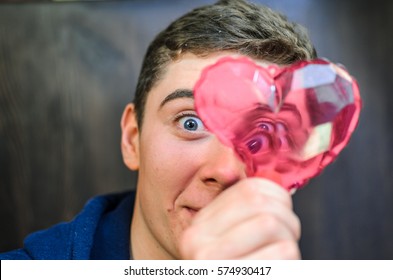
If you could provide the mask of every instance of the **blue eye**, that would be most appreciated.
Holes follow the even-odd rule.
[[[204,129],[204,126],[202,122],[198,117],[190,116],[184,116],[179,119],[179,122],[180,126],[186,130],[191,131],[196,131]]]

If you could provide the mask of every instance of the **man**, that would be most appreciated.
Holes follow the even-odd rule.
[[[244,164],[239,160],[231,149],[221,144],[213,134],[206,130],[195,112],[192,90],[203,69],[225,56],[245,55],[260,63],[290,64],[299,60],[316,58],[315,50],[300,27],[268,8],[237,0],[226,0],[196,9],[178,19],[156,37],[147,50],[138,83],[134,103],[126,106],[121,122],[122,132],[121,148],[125,164],[132,170],[138,170],[138,180],[135,194],[131,193],[99,197],[90,201],[82,212],[70,223],[57,225],[51,229],[33,234],[26,239],[25,248],[0,256],[0,258],[91,259],[296,259],[300,258],[298,243],[300,236],[300,222],[292,210],[291,198],[287,191],[272,181],[258,178],[246,178]]]

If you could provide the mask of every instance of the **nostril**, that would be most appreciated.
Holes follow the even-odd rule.
[[[238,182],[240,178],[236,177],[231,177],[233,178],[228,178],[224,180],[219,180],[212,178],[208,178],[204,180],[204,184],[212,189],[217,189],[224,190],[229,187],[233,185]]]
[[[208,178],[203,181],[207,184],[218,184],[218,181],[213,178]]]

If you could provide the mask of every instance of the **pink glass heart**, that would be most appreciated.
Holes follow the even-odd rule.
[[[226,145],[231,146],[242,161],[246,164],[248,176],[259,176],[275,180],[288,190],[301,187],[311,178],[317,175],[330,163],[334,160],[347,143],[358,122],[361,106],[361,101],[357,83],[345,69],[326,60],[301,61],[290,66],[281,68],[275,65],[263,67],[244,57],[239,58],[225,57],[204,70],[194,89],[196,110],[206,127],[211,131]]]

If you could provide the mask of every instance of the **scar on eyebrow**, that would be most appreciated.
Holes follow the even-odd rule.
[[[160,106],[160,108],[170,101],[180,98],[194,98],[193,91],[188,89],[178,89],[176,90],[167,96],[165,98],[161,103]]]

